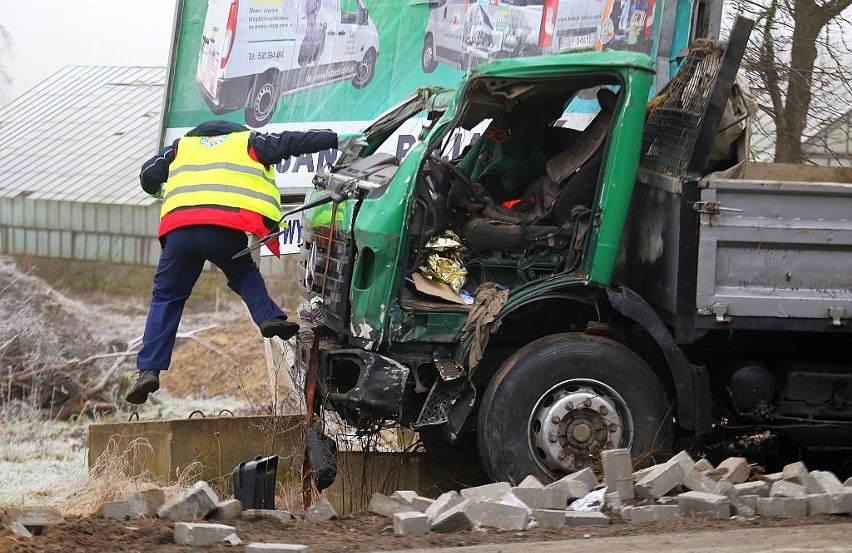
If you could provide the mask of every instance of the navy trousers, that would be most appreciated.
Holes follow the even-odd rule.
[[[255,324],[285,315],[279,306],[270,298],[258,267],[248,254],[232,259],[233,255],[248,246],[248,238],[244,232],[230,228],[208,225],[180,227],[162,237],[163,246],[154,280],[152,298],[143,337],[143,345],[137,357],[138,370],[166,370],[169,366],[179,324],[185,304],[202,271],[205,261],[209,261],[221,269],[227,278],[229,287],[240,296],[245,303]]]

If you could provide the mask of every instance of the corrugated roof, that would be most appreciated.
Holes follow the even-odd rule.
[[[0,110],[0,197],[16,197],[22,195],[34,199],[119,204],[146,205],[155,201],[140,189],[138,176],[142,163],[156,153],[166,74],[164,67],[112,67],[68,66]]]

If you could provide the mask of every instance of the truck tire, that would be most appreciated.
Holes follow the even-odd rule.
[[[361,89],[367,86],[374,78],[376,68],[377,52],[371,47],[364,55],[361,61],[356,64],[354,75],[351,82],[353,87],[357,89]]]
[[[544,481],[555,479],[586,467],[598,465],[601,449],[630,448],[634,463],[643,464],[651,461],[654,454],[670,454],[673,437],[673,426],[668,399],[659,379],[641,358],[626,347],[610,339],[573,333],[548,336],[532,342],[518,351],[503,364],[488,386],[482,400],[478,422],[478,444],[485,470],[496,481],[518,482],[530,474]]]
[[[267,124],[272,117],[277,106],[278,98],[278,88],[276,82],[277,75],[273,72],[268,72],[257,76],[249,99],[249,103],[245,110],[245,119],[247,124],[253,128],[258,128]]]
[[[435,60],[435,56],[434,39],[432,34],[427,34],[424,41],[421,58],[421,64],[422,68],[425,73],[432,73],[437,67],[437,63]]]

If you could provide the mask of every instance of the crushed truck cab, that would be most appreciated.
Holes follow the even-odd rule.
[[[656,258],[647,257],[648,244],[636,243],[653,212],[663,230],[675,216],[678,229],[704,231],[707,213],[694,202],[712,197],[697,192],[701,175],[739,163],[736,152],[713,158],[703,144],[717,132],[741,53],[735,48],[706,43],[681,79],[648,105],[654,69],[649,56],[624,52],[587,52],[494,61],[470,70],[455,92],[424,87],[367,128],[368,146],[357,156],[344,157],[316,177],[306,204],[335,193],[338,199],[306,210],[303,216],[302,274],[303,316],[312,322],[298,335],[297,369],[316,375],[318,408],[332,409],[364,432],[393,422],[416,429],[430,450],[477,449],[487,472],[495,479],[518,481],[530,474],[549,480],[597,463],[603,449],[630,448],[635,459],[669,451],[676,436],[705,435],[718,421],[714,405],[725,404],[724,389],[737,365],[718,350],[731,326],[714,326],[706,283],[700,289],[702,305],[696,305],[697,255],[679,256],[667,241]],[[805,381],[814,369],[822,385],[850,386],[847,366],[813,369],[793,359],[772,360],[768,346],[751,352],[778,386],[762,405],[783,404],[785,373]],[[412,117],[426,120],[418,140],[403,159],[378,152],[383,141]],[[824,327],[814,328],[808,339],[849,342],[848,323],[852,300],[847,292]],[[671,196],[662,197],[653,185],[664,160]],[[774,315],[742,329],[743,334],[765,322],[762,333],[785,330]],[[740,425],[778,424],[755,413],[740,413]],[[647,129],[675,113],[680,115],[661,136]],[[840,399],[835,418],[852,420],[852,405]],[[656,275],[658,285],[687,286],[686,292],[663,292],[647,275]],[[680,237],[679,247],[692,252],[698,235]],[[638,202],[660,202],[657,209],[636,213]],[[692,310],[680,304],[692,293]],[[698,79],[709,89],[695,94]],[[459,138],[467,145],[456,154]]]

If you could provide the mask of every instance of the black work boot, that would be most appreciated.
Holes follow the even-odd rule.
[[[259,324],[259,328],[263,337],[268,338],[276,336],[283,340],[287,340],[296,334],[299,329],[299,324],[294,322],[287,321],[285,316],[264,321]]]
[[[146,402],[148,394],[159,390],[159,371],[155,370],[141,370],[136,382],[126,396],[126,401],[133,404],[142,404]]]

